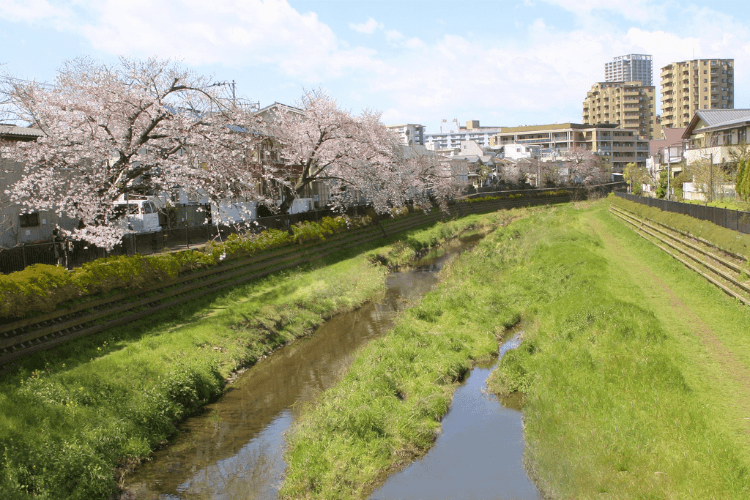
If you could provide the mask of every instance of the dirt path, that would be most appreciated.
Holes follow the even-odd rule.
[[[645,291],[649,289],[666,300],[659,300],[659,307],[667,306],[672,309],[675,317],[682,318],[682,326],[689,330],[701,343],[710,360],[720,367],[724,380],[729,380],[742,397],[736,399],[730,403],[745,415],[740,422],[740,426],[746,433],[750,433],[750,396],[750,370],[722,341],[711,328],[692,308],[685,304],[678,294],[652,269],[634,256],[631,249],[623,245],[610,233],[602,225],[592,214],[589,218],[592,231],[602,239],[608,259],[616,259],[622,262],[620,269],[634,277],[633,281]],[[638,274],[649,278],[645,282],[635,275]],[[644,297],[649,301],[648,295],[644,293]]]

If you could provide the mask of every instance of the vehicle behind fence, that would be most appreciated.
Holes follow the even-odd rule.
[[[708,221],[720,226],[750,235],[750,212],[734,210],[695,204],[671,201],[657,198],[644,197],[620,192],[615,192],[616,196],[638,203],[658,208],[662,210],[687,215],[702,220]]]
[[[305,221],[317,221],[326,216],[341,215],[330,210],[319,210],[301,213],[257,218],[249,227],[235,226],[216,226],[209,224],[197,224],[193,221],[162,225],[160,231],[148,233],[132,233],[124,236],[122,243],[108,252],[103,249],[87,243],[78,241],[65,241],[63,251],[55,250],[56,243],[48,242],[21,245],[6,249],[0,248],[0,273],[5,274],[21,270],[28,266],[35,264],[61,265],[68,268],[78,267],[87,262],[107,256],[140,254],[145,255],[165,251],[182,250],[203,244],[210,240],[223,241],[232,234],[242,231],[258,232],[268,228],[289,230],[292,225]],[[353,207],[348,211],[350,215],[363,215],[366,207]]]

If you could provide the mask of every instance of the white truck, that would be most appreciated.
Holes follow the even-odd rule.
[[[132,200],[123,200],[115,201],[115,216],[118,224],[121,224],[136,233],[144,233],[157,232],[161,230],[159,219],[159,212],[154,202],[147,200]]]

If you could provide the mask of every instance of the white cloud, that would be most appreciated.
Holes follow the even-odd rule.
[[[402,41],[405,37],[403,34],[396,30],[390,30],[386,31],[386,40],[393,43]]]
[[[376,30],[384,28],[383,24],[379,23],[372,18],[368,18],[367,22],[360,24],[349,23],[350,28],[361,33],[368,34],[373,34]]]
[[[22,3],[8,3],[0,5],[0,16],[20,21],[43,20],[61,30],[75,31],[85,37],[94,49],[105,53],[138,57],[154,56],[179,59],[190,65],[223,65],[236,68],[264,65],[272,65],[302,82],[318,84],[326,78],[337,78],[352,70],[367,68],[377,71],[382,64],[374,58],[376,51],[361,47],[349,48],[313,13],[302,14],[290,6],[286,0],[216,0],[209,2],[198,0],[129,0],[76,0],[64,8],[53,8],[44,0],[31,0],[40,6],[36,15],[32,9],[22,9]]]
[[[571,12],[584,19],[589,18],[597,13],[604,12],[610,12],[630,21],[645,22],[658,19],[666,19],[665,13],[672,2],[665,2],[661,0],[610,0],[606,1],[596,0],[577,0],[573,1],[565,0],[541,0],[547,3],[552,4]]]
[[[44,21],[52,22],[59,26],[70,18],[72,14],[69,8],[51,5],[47,0],[3,0],[0,4],[0,18],[16,22],[25,22],[32,23]]]
[[[361,33],[383,32],[383,37],[369,37],[365,46],[350,46],[314,13],[300,13],[283,0],[216,0],[208,4],[201,0],[71,0],[67,8],[49,0],[0,0],[0,18],[49,26],[81,34],[96,49],[106,54],[179,58],[189,65],[221,65],[254,74],[244,85],[266,85],[271,100],[281,92],[302,85],[337,87],[338,97],[385,110],[384,121],[436,124],[441,117],[492,120],[496,126],[581,120],[581,104],[592,84],[604,78],[604,63],[619,55],[631,53],[653,54],[655,83],[658,87],[659,68],[671,62],[699,57],[735,57],[736,74],[735,106],[749,106],[747,84],[750,79],[750,30],[746,24],[706,7],[686,6],[679,12],[679,23],[620,23],[632,13],[655,8],[649,0],[616,1],[604,4],[599,1],[565,2],[561,0],[535,0],[559,5],[578,16],[575,26],[564,30],[543,19],[514,19],[513,37],[505,36],[502,29],[485,34],[457,36],[449,31],[436,41],[426,42],[410,33],[387,28],[370,18],[365,23],[348,25]],[[657,8],[648,14],[653,21],[660,15]],[[270,74],[282,75],[282,80],[273,80]]]
[[[385,34],[386,41],[388,41],[392,47],[406,48],[411,50],[415,50],[423,48],[426,46],[423,41],[416,37],[408,38],[400,32],[396,30],[388,30]]]
[[[572,31],[561,31],[548,26],[541,18],[528,24],[526,36],[500,43],[446,35],[439,42],[423,47],[420,52],[391,61],[397,78],[384,73],[372,81],[371,93],[390,97],[391,102],[382,118],[391,122],[420,122],[428,125],[437,124],[440,118],[453,118],[457,109],[467,116],[457,116],[460,121],[481,118],[483,124],[507,126],[582,120],[582,103],[593,83],[604,80],[604,63],[619,55],[631,53],[653,54],[654,60],[654,85],[659,86],[660,68],[668,63],[693,58],[692,50],[695,46],[695,57],[735,58],[736,78],[735,102],[738,107],[750,104],[741,102],[743,79],[750,80],[750,33],[741,24],[719,16],[710,21],[710,12],[697,9],[689,14],[691,21],[702,26],[702,31],[687,29],[680,33],[634,28],[623,30],[600,19],[596,25],[589,24]],[[701,33],[700,39],[692,33]],[[655,104],[658,113],[660,103]]]

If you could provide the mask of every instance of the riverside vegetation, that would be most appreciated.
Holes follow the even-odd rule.
[[[522,347],[505,355],[488,383],[497,394],[523,393],[526,443],[526,466],[545,496],[553,498],[745,498],[750,497],[750,446],[746,437],[750,429],[750,347],[746,340],[750,322],[748,310],[641,238],[607,213],[607,201],[541,210],[491,233],[476,249],[445,268],[442,283],[401,316],[392,332],[363,349],[342,381],[306,409],[289,436],[287,477],[280,494],[286,498],[362,498],[390,471],[398,469],[425,452],[435,438],[456,385],[475,361],[491,356],[504,329],[522,319],[525,332]],[[748,242],[729,231],[705,227],[706,231],[733,243],[738,252]]]
[[[434,246],[471,228],[491,227],[507,216],[501,213],[467,217],[399,234],[375,243],[341,251],[310,265],[283,272],[154,314],[141,321],[69,342],[56,349],[34,354],[20,360],[20,368],[0,375],[0,498],[50,498],[81,499],[106,498],[116,491],[118,482],[127,471],[177,433],[176,424],[222,393],[227,381],[245,366],[252,365],[280,345],[308,334],[327,317],[355,308],[383,291],[387,266],[406,263],[423,249]]]

